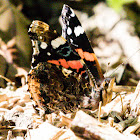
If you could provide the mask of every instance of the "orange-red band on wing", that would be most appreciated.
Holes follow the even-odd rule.
[[[48,62],[56,65],[60,65],[63,66],[63,67],[68,69],[69,67],[73,69],[76,69],[78,73],[79,71],[79,69],[82,68],[83,68],[83,67],[82,63],[78,60],[67,61],[64,59],[61,59],[57,60],[48,60]]]
[[[93,61],[91,62],[95,61],[94,53],[84,52],[84,58],[88,61]]]
[[[73,61],[75,60],[71,61],[69,61],[67,62],[69,66],[73,69],[77,69],[77,73],[78,72],[80,68],[83,68],[83,66],[80,61],[75,61],[77,60]]]
[[[82,49],[75,49],[75,50],[79,55],[83,60],[84,58],[84,53]]]
[[[93,54],[95,53],[84,52],[82,49],[78,48],[79,49],[75,49],[78,54],[79,54],[81,58],[86,60],[89,61],[93,61],[97,58],[94,57],[97,57]]]
[[[61,65],[60,64],[58,60],[48,60],[47,62],[57,65]]]
[[[66,60],[64,59],[59,59],[58,61],[61,63],[59,64],[65,68],[69,68],[69,66]]]
[[[103,76],[99,63],[95,54],[93,53],[85,52],[80,48],[76,49],[75,49],[78,54],[79,54],[81,58],[86,60],[87,61],[94,62],[95,60],[95,65],[96,65],[98,72],[98,73],[100,76],[100,78],[103,78]]]

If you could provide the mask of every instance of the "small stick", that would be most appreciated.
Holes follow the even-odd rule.
[[[99,108],[98,117],[98,121],[101,122],[101,117],[100,119],[101,114],[101,110],[102,102],[101,100],[99,103]]]
[[[28,128],[27,129],[27,133],[29,137],[29,140],[31,140],[31,134]]]
[[[123,103],[121,94],[119,94],[120,96],[122,108],[122,112],[124,113]]]
[[[66,125],[66,126],[70,127],[72,122],[72,119],[69,118],[63,115],[62,114],[61,119],[62,124]]]
[[[123,134],[127,135],[131,133],[134,133],[139,127],[140,129],[140,122],[137,122],[137,123],[133,125],[128,127],[123,133]]]
[[[124,91],[129,92],[134,92],[136,88],[136,86],[113,86],[112,91],[115,92],[120,92]]]
[[[2,75],[0,75],[0,78],[2,78],[11,84],[14,88],[15,90],[16,88],[15,83],[13,82],[9,79]]]
[[[7,140],[11,140],[12,136],[12,131],[8,130],[10,131],[8,131]]]
[[[51,139],[52,140],[58,140],[60,136],[61,136],[67,131],[63,131],[63,129],[62,129],[56,133]]]

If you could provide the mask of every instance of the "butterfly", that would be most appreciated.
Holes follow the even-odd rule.
[[[98,87],[97,83],[103,80],[104,78],[96,56],[82,27],[77,17],[72,9],[68,6],[64,4],[62,11],[62,19],[63,23],[62,30],[62,36],[59,34],[47,24],[41,21],[34,20],[30,26],[28,33],[32,42],[33,50],[31,69],[28,75],[28,86],[31,96],[36,103],[37,106],[45,110],[46,114],[51,113],[57,110],[62,110],[63,112],[72,111],[76,108],[88,106],[87,104],[89,103],[91,98],[91,94],[92,84],[89,84],[89,79],[91,80],[96,88]],[[85,100],[85,96],[90,98]],[[99,94],[98,99],[100,100],[100,95]],[[98,93],[100,94],[100,90]]]

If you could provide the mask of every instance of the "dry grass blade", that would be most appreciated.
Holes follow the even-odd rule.
[[[72,119],[69,118],[63,115],[61,117],[61,122],[62,124],[67,126],[70,127],[71,125]]]
[[[131,105],[130,103],[131,109],[131,113],[133,116],[137,116],[140,115],[140,80],[139,82],[136,89],[132,99],[131,100]]]
[[[123,134],[128,135],[131,133],[133,133],[140,128],[140,116],[139,116],[136,123],[133,125],[127,128],[123,133]]]
[[[12,131],[10,130],[8,131],[7,140],[11,140],[12,136]]]
[[[114,125],[116,129],[120,132],[124,132],[122,131],[124,130],[128,127],[134,124],[134,122],[135,124],[137,120],[138,119],[134,118],[131,117],[130,119],[122,121],[118,123],[115,123]]]
[[[101,114],[101,110],[102,102],[101,100],[99,103],[99,108],[98,117],[98,121],[101,122],[101,117],[100,119]]]
[[[136,88],[135,86],[120,86],[116,85],[118,86],[114,86],[112,90],[114,92],[120,92],[124,91],[129,92],[134,92]]]
[[[52,140],[57,140],[66,132],[63,130],[61,130],[57,132],[51,139]]]

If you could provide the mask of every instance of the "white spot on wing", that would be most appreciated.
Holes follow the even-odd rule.
[[[33,65],[32,67],[31,65],[31,69],[34,69]],[[32,70],[30,70],[29,72],[30,74]]]
[[[52,54],[49,52],[47,52],[47,55],[50,56]]]
[[[67,33],[69,36],[72,32],[71,28],[69,27],[68,26]]]
[[[35,47],[33,49],[33,55],[38,55],[39,53],[38,42],[36,41],[34,41]]]
[[[31,40],[32,44],[32,46],[35,46],[35,44],[33,40]]]
[[[31,28],[29,28],[28,32],[31,32]]]
[[[70,11],[73,12],[69,15],[72,17],[76,16],[75,15],[74,11],[72,10]]]
[[[51,41],[51,46],[52,44],[53,49],[56,49],[61,45],[65,44],[66,40],[62,37],[59,37]]]
[[[33,23],[29,26],[32,27],[34,22],[34,20]]]
[[[78,26],[74,28],[74,32],[76,37],[79,36],[79,35],[84,33],[84,29],[80,26]]]
[[[35,48],[33,48],[33,55],[35,55],[39,54],[38,50]]]
[[[70,39],[70,42],[73,43],[73,41],[74,40]]]
[[[41,42],[40,48],[41,46],[42,49],[46,49],[47,48],[47,44],[45,42]]]
[[[33,64],[35,60],[33,56],[32,58],[32,62]]]

